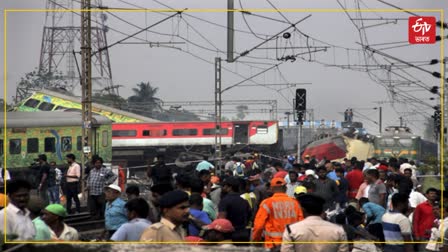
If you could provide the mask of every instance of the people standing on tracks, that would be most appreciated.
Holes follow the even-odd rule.
[[[62,171],[57,167],[56,162],[52,161],[50,163],[50,174],[52,174],[54,170],[55,178],[55,186],[51,188],[49,186],[49,190],[50,196],[49,194],[50,202],[51,203],[55,203],[60,204],[61,181],[62,179]]]
[[[286,225],[294,223],[303,220],[303,213],[297,201],[293,198],[289,197],[286,193],[287,188],[284,179],[280,178],[274,178],[271,182],[271,187],[274,194],[272,197],[266,199],[261,203],[257,213],[256,213],[252,237],[252,241],[262,241],[262,234],[264,233],[265,248],[271,249],[281,245],[282,238]]]
[[[86,188],[88,192],[88,204],[90,213],[92,218],[96,219],[103,218],[104,216],[105,201],[104,188],[108,185],[112,184],[117,178],[117,175],[113,173],[111,169],[106,168],[103,164],[103,160],[101,157],[97,157],[93,162],[94,166],[90,171],[88,177],[86,177]]]
[[[433,188],[429,188],[426,192],[427,201],[420,204],[416,207],[413,213],[413,221],[412,221],[414,236],[415,241],[428,241],[430,237],[432,227],[434,223],[435,217],[433,211],[433,207],[436,203],[437,199],[437,189]]]
[[[165,164],[164,157],[161,153],[155,158],[155,160],[154,164],[149,166],[147,172],[148,177],[152,179],[152,185],[161,184],[168,184],[172,183],[172,172],[170,167]]]
[[[105,187],[105,198],[106,202],[105,217],[105,229],[107,233],[109,238],[113,236],[113,235],[123,224],[127,222],[127,216],[126,212],[125,207],[126,202],[120,198],[121,194],[121,189],[118,185],[111,184]]]
[[[326,168],[321,166],[321,167],[317,169],[318,176],[319,178],[315,180],[315,186],[316,184],[315,190],[316,194],[320,196],[325,200],[324,209],[324,210],[333,209],[335,206],[335,201],[339,192],[337,185],[335,181],[327,177],[327,172]]]
[[[81,168],[79,164],[75,162],[76,158],[74,154],[71,153],[66,155],[67,161],[69,165],[66,176],[66,201],[67,199],[66,205],[67,213],[70,214],[72,213],[72,199],[74,200],[76,207],[77,214],[81,212],[80,201],[78,197],[79,189],[79,184],[81,176]]]
[[[33,240],[35,236],[35,229],[32,221],[29,216],[30,212],[26,207],[29,201],[30,197],[31,184],[28,181],[19,179],[15,180],[10,180],[6,187],[6,192],[8,196],[9,200],[8,204],[4,209],[0,210],[0,232],[4,234],[13,235],[17,236],[16,240],[22,241],[23,240]],[[5,214],[7,220],[5,226]],[[6,230],[4,229],[6,226]]]
[[[342,252],[349,252],[346,233],[342,227],[324,220],[321,217],[324,211],[325,199],[316,195],[310,194],[305,194],[299,197],[299,202],[303,211],[304,218],[303,220],[286,226],[283,236],[281,248],[282,252],[304,251],[323,252],[329,251]],[[326,241],[324,243],[320,241]]]
[[[408,211],[409,202],[408,201],[408,196],[404,194],[397,193],[392,196],[392,206],[393,210],[385,213],[382,218],[383,232],[384,232],[385,240],[384,252],[414,252],[413,245],[409,243],[412,242],[412,225],[409,219],[406,215]]]
[[[203,170],[208,170],[210,171],[215,168],[214,165],[209,162],[208,163],[208,158],[206,155],[203,160],[197,164],[196,169],[197,172],[199,172]]]
[[[222,218],[227,219],[231,222],[235,229],[233,237],[234,241],[242,242],[246,242],[250,240],[250,231],[246,228],[251,218],[250,214],[251,210],[248,202],[240,197],[240,184],[238,178],[234,177],[228,177],[223,183],[223,189],[225,196],[221,200],[218,209],[219,213],[217,219]]]
[[[45,205],[48,205],[49,203],[48,191],[49,185],[48,186],[49,180],[50,166],[47,161],[47,156],[44,154],[39,154],[37,160],[40,166],[39,171],[39,176],[38,178],[39,184],[37,189],[40,197],[43,199]],[[50,183],[54,184],[54,181],[55,177],[51,177],[53,181]]]
[[[45,207],[43,200],[40,197],[36,196],[31,196],[28,204],[28,208],[30,212],[30,218],[32,221],[35,228],[36,232],[34,239],[34,240],[41,241],[47,241],[51,240],[51,233],[50,229],[45,222],[40,218],[42,211]]]
[[[46,224],[50,227],[51,237],[52,240],[65,241],[75,241],[79,240],[79,235],[77,230],[71,227],[64,223],[64,219],[67,215],[67,211],[62,205],[58,204],[51,204],[44,209],[42,213],[42,218]]]
[[[58,204],[60,203],[59,192],[59,187],[57,184],[57,174],[55,164],[55,162],[50,162],[49,166],[48,175],[46,180],[47,182],[47,192],[50,204]]]
[[[128,201],[124,206],[127,214],[128,222],[120,226],[110,239],[110,240],[115,241],[136,241],[140,240],[140,237],[144,230],[148,228],[152,224],[147,218],[149,210],[149,205],[144,199],[140,198],[135,198]]]
[[[141,241],[164,242],[183,242],[186,235],[185,231],[181,225],[189,220],[189,196],[185,191],[177,190],[164,194],[160,199],[159,203],[162,213],[161,221],[153,224],[146,229],[142,234],[140,238]]]

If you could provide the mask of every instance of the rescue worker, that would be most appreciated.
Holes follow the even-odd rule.
[[[271,188],[274,194],[272,197],[268,198],[261,202],[259,209],[256,215],[253,232],[252,241],[261,241],[263,230],[265,235],[265,248],[271,249],[278,246],[281,246],[283,232],[284,232],[286,225],[294,223],[303,220],[303,214],[298,202],[298,201],[290,197],[286,193],[286,181],[282,178],[274,178],[271,182]]]
[[[182,224],[189,221],[189,196],[185,191],[175,190],[176,191],[167,192],[160,198],[159,205],[162,212],[162,217],[160,222],[151,225],[143,232],[140,238],[141,241],[164,242],[184,241],[186,232],[182,229]]]

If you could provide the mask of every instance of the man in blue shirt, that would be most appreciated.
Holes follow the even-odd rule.
[[[127,215],[129,222],[124,224],[115,232],[111,238],[112,241],[138,241],[143,231],[151,225],[150,221],[146,219],[148,215],[149,209],[149,205],[144,199],[140,198],[134,198],[126,203],[125,207],[127,211]]]
[[[338,180],[338,177],[337,177],[333,163],[328,160],[327,160],[325,164],[325,167],[327,171],[327,176],[330,180],[331,179],[335,181]]]
[[[205,157],[204,160],[199,163],[198,164],[196,167],[196,171],[199,172],[202,170],[209,170],[214,169],[214,165],[209,162],[208,161],[208,157]]]
[[[207,213],[203,211],[202,212],[203,204],[203,199],[201,195],[197,193],[192,193],[189,200],[190,204],[190,215],[195,219],[189,223],[188,228],[188,235],[191,236],[199,236],[200,230],[202,226],[207,225],[211,223],[211,221]]]
[[[382,223],[382,218],[386,211],[383,207],[375,203],[371,202],[369,202],[368,198],[363,197],[359,201],[359,206],[363,209],[366,214],[366,216],[367,229],[371,234],[375,236],[382,242],[384,241],[384,235]]]
[[[121,188],[116,185],[110,185],[105,188],[105,200],[107,201],[106,205],[105,214],[105,228],[111,238],[117,229],[118,230],[121,226],[123,224],[127,222],[127,216],[124,205],[125,207],[126,202],[120,198],[121,192]]]

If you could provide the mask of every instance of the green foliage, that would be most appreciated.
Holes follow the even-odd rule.
[[[118,95],[112,94],[94,93],[92,97],[94,102],[97,103],[108,106],[113,107],[119,109],[123,109],[127,107],[127,100],[124,98]]]
[[[47,70],[43,70],[39,71],[35,70],[24,75],[19,82],[17,89],[19,98],[23,99],[26,97],[30,96],[33,90],[39,90],[43,88],[53,90],[64,90],[70,93],[73,91],[74,87],[68,84],[64,78],[61,72],[48,72]]]
[[[128,110],[131,112],[151,117],[157,112],[160,112],[162,109],[161,105],[162,101],[158,98],[156,96],[158,88],[154,87],[153,88],[149,82],[141,82],[137,84],[137,88],[132,88],[133,93],[135,94],[127,98],[128,104]]]

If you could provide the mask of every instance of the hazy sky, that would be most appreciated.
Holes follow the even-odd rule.
[[[258,49],[251,51],[247,57],[242,57],[235,63],[226,63],[226,29],[206,21],[226,26],[226,12],[191,12],[171,19],[127,41],[177,42],[168,46],[177,48],[150,47],[146,44],[119,44],[109,49],[114,84],[121,85],[120,94],[125,97],[132,94],[131,88],[141,81],[148,81],[159,88],[158,96],[164,101],[212,101],[214,97],[214,58],[218,56],[223,59],[222,66],[234,73],[222,69],[222,88],[233,85],[276,64],[282,64],[252,79],[259,84],[286,83],[311,83],[311,85],[293,87],[279,86],[263,87],[259,86],[235,87],[223,93],[224,105],[227,100],[278,100],[279,119],[283,119],[286,109],[290,109],[296,88],[306,88],[308,93],[307,106],[314,109],[314,119],[343,120],[342,111],[351,106],[355,112],[355,120],[360,119],[373,134],[379,130],[372,121],[378,121],[378,112],[372,107],[383,106],[383,126],[399,124],[399,117],[418,134],[423,133],[425,117],[433,114],[431,107],[438,103],[430,97],[437,97],[421,87],[440,86],[440,81],[427,73],[413,68],[402,68],[402,64],[392,59],[376,54],[372,57],[362,51],[359,43],[367,44],[392,56],[417,65],[431,72],[441,72],[440,64],[426,65],[430,60],[440,58],[440,42],[432,45],[406,45],[407,38],[409,14],[396,12],[315,12],[309,10],[330,9],[343,10],[336,0],[317,1],[313,0],[269,0],[235,0],[235,8],[258,9],[266,9],[266,11],[253,13],[263,17],[235,12],[235,52],[240,53],[250,49],[289,26],[286,19],[294,23],[310,14],[312,16],[297,25],[299,32],[289,29],[292,36],[287,40],[280,37],[264,44]],[[15,95],[16,84],[25,73],[38,67],[45,13],[18,12],[8,14],[7,25],[7,100]],[[130,34],[139,31],[138,27],[146,27],[164,18],[172,13],[130,12],[107,13],[106,25],[110,28],[107,34],[108,45],[126,37],[121,33]],[[163,0],[164,4],[174,8],[205,9],[225,9],[228,1]],[[432,0],[397,0],[388,2],[400,7],[410,9],[448,9],[448,1]],[[119,0],[103,1],[103,5],[113,8],[166,8],[155,1]],[[0,4],[1,9],[41,9],[46,7],[46,0],[2,0]],[[375,0],[353,1],[339,0],[347,8],[356,8],[358,3],[361,9],[394,9],[389,6]],[[268,106],[250,106],[249,119],[269,119],[267,111]],[[295,62],[282,62],[275,59],[294,54],[302,54]],[[301,12],[284,11],[283,16],[272,10],[270,3],[281,9],[301,9]],[[183,106],[194,111],[205,110],[204,115],[213,110],[213,106],[199,108]],[[384,86],[408,97],[393,97]],[[439,13],[427,13],[412,11],[420,15],[435,16],[440,21]],[[392,68],[393,73],[381,68],[392,63],[399,66]],[[223,113],[229,117],[235,116],[235,112]],[[79,16],[74,15],[75,25],[79,23]],[[224,110],[233,110],[235,106],[227,106]],[[390,104],[391,100],[407,101]],[[3,18],[0,30],[4,34]],[[281,49],[281,47],[294,47],[294,49]],[[365,71],[367,62],[371,70]],[[6,97],[2,89],[0,97]],[[386,48],[398,45],[402,46],[397,48]],[[355,25],[365,27],[358,30]],[[331,63],[339,67],[330,67]],[[255,84],[249,81],[243,84]],[[403,78],[414,81],[410,83]],[[314,50],[322,50],[310,54]],[[303,34],[309,35],[308,40]]]

